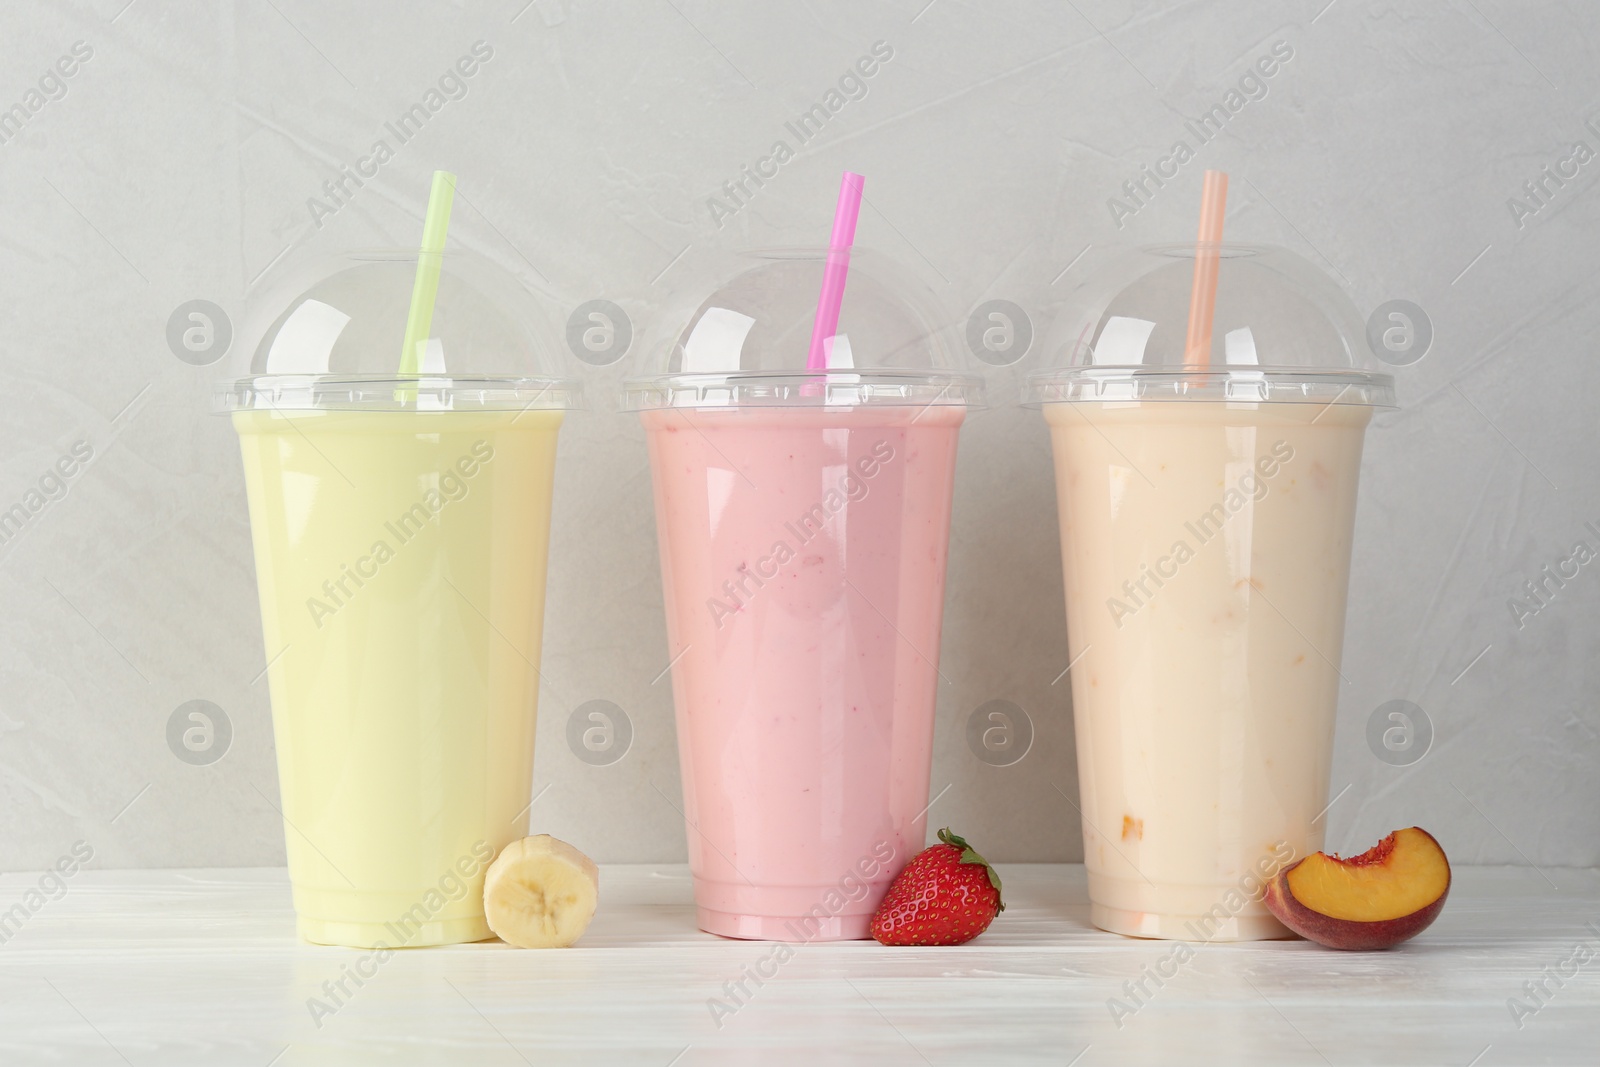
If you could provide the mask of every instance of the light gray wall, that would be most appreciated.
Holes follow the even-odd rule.
[[[1230,236],[1290,246],[1344,280],[1364,316],[1390,298],[1419,303],[1437,333],[1427,358],[1397,372],[1404,408],[1375,421],[1363,474],[1329,840],[1347,851],[1413,822],[1434,830],[1457,861],[1552,865],[1600,863],[1597,684],[1600,564],[1590,564],[1520,627],[1507,600],[1581,539],[1600,549],[1595,413],[1600,159],[1518,221],[1507,201],[1580,142],[1600,149],[1594,5],[1503,0],[1283,0],[729,3],[694,0],[324,4],[301,0],[9,4],[0,19],[0,109],[13,106],[79,40],[94,53],[0,150],[1,506],[17,502],[76,441],[94,457],[0,554],[0,870],[45,866],[82,837],[106,866],[273,864],[284,857],[238,445],[227,422],[207,415],[209,389],[227,365],[187,366],[167,346],[166,324],[180,303],[207,298],[237,317],[248,284],[279,257],[414,241],[430,170],[444,166],[463,177],[451,238],[550,284],[556,321],[586,299],[611,298],[642,325],[671,293],[702,289],[728,249],[823,241],[841,169],[870,176],[859,240],[922,268],[958,319],[984,299],[1016,300],[1045,328],[1047,306],[1123,246],[1189,235],[1203,167],[1231,171]],[[969,421],[960,456],[934,772],[934,825],[953,823],[998,860],[1079,858],[1068,682],[1055,511],[1046,433],[1036,414],[1006,406],[1031,360],[989,375],[1000,406]],[[668,683],[660,588],[641,430],[611,402],[620,371],[571,362],[597,405],[563,430],[552,559],[534,824],[610,861],[676,860],[685,854]],[[351,203],[313,227],[306,200],[480,39],[494,56]],[[750,204],[718,227],[706,202],[880,40],[895,56]],[[1168,186],[1118,229],[1107,202],[1279,40],[1294,56]],[[591,768],[567,749],[564,725],[576,705],[598,697],[626,709],[637,736],[620,763]],[[984,765],[966,747],[968,715],[991,698],[1013,700],[1030,714],[1037,739],[1014,767]],[[1394,698],[1419,704],[1435,731],[1429,754],[1404,768],[1378,760],[1364,738],[1373,711]],[[215,702],[234,730],[224,758],[193,767],[168,750],[168,717],[193,698]]]

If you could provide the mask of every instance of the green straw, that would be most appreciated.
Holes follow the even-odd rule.
[[[403,342],[399,373],[403,377],[417,376],[421,369],[422,348],[430,337],[444,249],[456,182],[456,176],[446,171],[435,171],[432,180],[417,268]]]

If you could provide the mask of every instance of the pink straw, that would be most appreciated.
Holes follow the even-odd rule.
[[[832,339],[836,334],[849,266],[850,252],[854,238],[864,186],[864,176],[847,171],[843,174],[824,275],[807,362],[807,370],[824,370],[828,368],[827,350]]]

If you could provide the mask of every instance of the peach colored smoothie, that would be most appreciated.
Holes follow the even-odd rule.
[[[792,941],[862,938],[889,882],[924,843],[948,534],[961,407],[666,408],[642,412],[653,470],[690,857],[701,928],[725,936]]]
[[[1049,404],[1043,409],[1054,443],[1085,851],[1093,923],[1103,929],[1135,936],[1202,941],[1288,937],[1260,900],[1267,877],[1323,844],[1358,477],[1369,407],[1348,405],[1151,402]]]

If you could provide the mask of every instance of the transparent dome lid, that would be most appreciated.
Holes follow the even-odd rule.
[[[1330,403],[1394,407],[1393,380],[1365,350],[1365,325],[1350,298],[1325,273],[1299,255],[1284,248],[1223,243],[1215,246],[1155,246],[1139,249],[1098,272],[1064,301],[1040,350],[1048,365],[1026,378],[1024,401],[1032,404],[1068,401],[1193,401]],[[1197,254],[1217,254],[1217,286],[1208,360],[1185,362]]]
[[[623,406],[627,411],[662,407],[910,405],[981,405],[982,380],[968,371],[950,342],[933,292],[914,275],[883,255],[857,248],[848,252],[849,270],[836,333],[826,342],[827,370],[808,370],[808,359],[828,248],[761,250],[743,255],[740,273],[707,297],[693,296],[668,305],[657,319],[660,326],[645,337],[631,377],[624,384]]]
[[[580,402],[578,383],[559,374],[560,339],[538,312],[535,296],[512,275],[479,256],[464,252],[443,252],[430,327],[419,341],[414,374],[401,371],[401,360],[418,261],[416,249],[386,249],[345,254],[279,272],[250,297],[238,340],[235,376],[218,387],[215,404],[219,411],[335,408],[413,410],[568,408]]]

